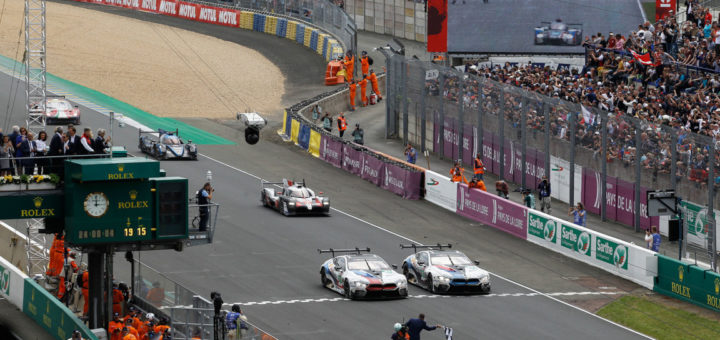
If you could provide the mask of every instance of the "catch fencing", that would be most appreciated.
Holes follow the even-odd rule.
[[[424,169],[373,149],[343,139],[328,132],[305,117],[305,111],[310,107],[317,104],[323,106],[323,102],[335,101],[338,96],[346,97],[348,90],[341,88],[320,95],[314,98],[303,101],[285,110],[282,128],[277,132],[287,141],[291,141],[314,156],[319,158],[336,167],[344,170],[406,199],[417,200],[422,197],[423,191]]]
[[[603,219],[634,227],[636,231],[657,225],[666,236],[670,225],[667,218],[647,217],[647,190],[673,189],[702,217],[695,219],[687,208],[683,218],[691,228],[684,228],[684,257],[692,257],[715,268],[717,236],[714,214],[706,214],[708,205],[718,207],[715,188],[720,182],[716,167],[718,157],[715,141],[709,137],[666,125],[659,120],[653,121],[622,115],[614,115],[597,108],[542,95],[517,86],[419,60],[409,60],[399,55],[391,55],[386,59],[387,77],[387,137],[397,137],[447,159],[459,160],[470,168],[474,156],[480,154],[488,172],[524,188],[535,189],[545,174],[553,187],[552,197],[573,205],[582,201],[587,211],[600,215]]]

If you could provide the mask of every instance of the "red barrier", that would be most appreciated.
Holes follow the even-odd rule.
[[[190,20],[219,25],[235,27],[239,27],[240,15],[241,11],[217,7],[201,5],[177,0],[73,0],[79,2],[94,3],[137,10],[146,12],[163,14],[163,15],[179,17]]]

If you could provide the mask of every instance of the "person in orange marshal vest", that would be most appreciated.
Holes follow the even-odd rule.
[[[372,87],[373,92],[377,95],[378,99],[377,98],[378,102],[382,100],[382,96],[379,90],[377,77],[375,74],[373,70],[370,70],[369,80],[370,80]]]
[[[349,88],[350,108],[351,111],[355,111],[355,100],[356,92],[357,88],[356,81],[353,80],[348,84]]]
[[[475,158],[473,164],[474,173],[474,177],[473,178],[479,181],[482,181],[485,169],[484,165],[482,161],[482,154],[478,153]]]
[[[366,94],[367,90],[368,80],[365,76],[359,83],[361,91],[361,105],[364,107],[368,105],[368,98]]]
[[[467,184],[467,180],[465,178],[464,173],[464,169],[461,167],[460,162],[456,161],[453,168],[450,170],[451,182],[461,182]]]
[[[367,77],[369,74],[369,67],[373,62],[372,58],[368,56],[366,51],[362,51],[362,56],[360,59],[361,65],[361,69],[363,78]]]
[[[344,112],[340,112],[337,121],[339,132],[339,137],[341,137],[342,138],[347,128],[347,121],[344,116]]]

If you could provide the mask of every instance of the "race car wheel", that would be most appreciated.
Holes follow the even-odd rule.
[[[353,297],[350,288],[349,282],[346,280],[344,283],[344,293],[345,297],[349,299],[353,299]]]
[[[268,207],[269,205],[267,201],[266,195],[265,192],[262,192],[261,195],[261,202],[263,205],[263,207]]]
[[[434,281],[432,276],[430,275],[428,278],[428,287],[431,293],[437,293],[437,290],[434,284]]]
[[[415,283],[416,281],[412,275],[409,271],[407,265],[403,265],[403,274],[406,278],[409,284],[410,283]]]
[[[329,281],[326,276],[324,272],[325,271],[321,271],[321,282],[323,287],[325,288],[329,288],[328,285]]]
[[[283,201],[282,204],[282,211],[283,215],[288,216],[290,215],[289,209],[288,207],[288,203],[285,201]]]

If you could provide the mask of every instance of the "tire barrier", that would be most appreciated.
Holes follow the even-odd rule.
[[[344,55],[344,49],[342,44],[330,34],[314,26],[298,21],[272,14],[246,10],[213,6],[187,1],[169,0],[69,0],[78,2],[98,4],[121,7],[146,12],[181,18],[194,21],[225,26],[236,27],[286,38],[294,41],[312,50],[327,61],[334,60]]]
[[[285,141],[291,141],[298,146],[312,155],[334,166],[364,179],[386,190],[396,194],[406,199],[417,200],[422,198],[425,169],[406,162],[373,149],[344,140],[331,134],[309,121],[302,113],[307,108],[322,100],[348,90],[342,87],[301,102],[285,110],[282,127],[278,132]],[[311,35],[309,39],[317,39]]]

